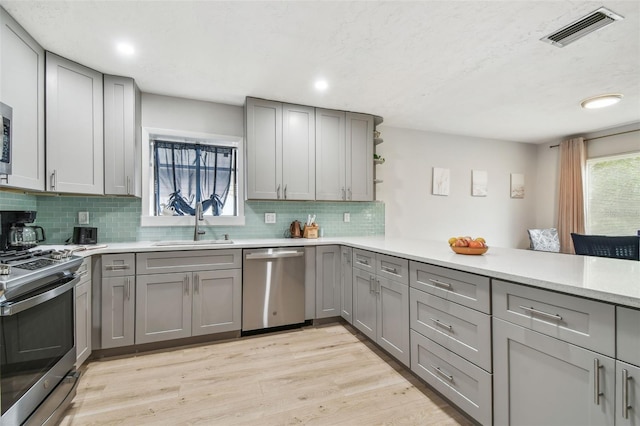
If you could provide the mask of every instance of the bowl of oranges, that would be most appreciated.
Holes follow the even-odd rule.
[[[481,255],[487,252],[488,247],[484,238],[480,237],[474,239],[468,236],[462,237],[453,237],[448,240],[449,245],[454,252],[458,254],[471,255]]]

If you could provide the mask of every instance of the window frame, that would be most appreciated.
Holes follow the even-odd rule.
[[[633,151],[631,152],[626,152],[614,154],[597,156],[586,159],[584,170],[584,181],[583,185],[584,189],[584,195],[585,233],[590,234],[594,232],[589,227],[589,196],[590,190],[589,185],[590,181],[589,174],[589,165],[595,163],[619,160],[627,158],[640,157],[640,151]]]
[[[182,226],[194,227],[194,216],[153,216],[155,202],[153,186],[153,175],[154,167],[152,141],[156,139],[160,139],[172,142],[184,142],[207,141],[213,145],[234,147],[238,149],[236,154],[237,164],[236,168],[238,211],[237,216],[221,216],[205,215],[201,226],[240,226],[245,225],[244,206],[245,193],[244,182],[244,138],[240,136],[223,135],[168,129],[142,127],[142,133],[143,147],[141,155],[142,173],[142,186],[141,227]]]

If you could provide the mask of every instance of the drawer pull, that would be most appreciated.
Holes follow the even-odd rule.
[[[381,267],[382,271],[390,273],[397,275],[399,275],[396,268],[386,267],[388,266],[383,266]]]
[[[524,310],[532,313],[538,315],[547,317],[555,320],[560,321],[562,320],[562,316],[561,316],[557,314],[552,314],[542,311],[536,309],[532,307],[528,307],[520,305],[519,307]]]
[[[125,265],[107,265],[106,264],[105,269],[110,270],[125,270],[130,268],[131,267],[127,264],[123,264]]]
[[[369,264],[368,260],[364,259],[362,259],[356,258],[356,263],[367,266],[369,266]]]
[[[448,381],[453,382],[453,376],[447,374],[438,367],[433,365],[430,366],[440,375],[448,380]]]
[[[600,405],[600,398],[603,394],[600,390],[600,369],[604,366],[600,366],[599,359],[595,358],[594,361],[594,402],[596,405]]]
[[[452,326],[448,324],[444,323],[443,323],[439,320],[438,319],[430,318],[435,324],[450,331],[452,331]]]
[[[443,287],[447,289],[451,289],[451,284],[434,279],[429,279],[429,281],[437,286]]]
[[[632,409],[632,407],[629,403],[629,382],[633,377],[628,375],[628,370],[624,369],[622,371],[622,416],[625,420],[629,418],[629,409]]]

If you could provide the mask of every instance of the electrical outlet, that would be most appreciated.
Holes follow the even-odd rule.
[[[265,223],[270,224],[275,224],[276,222],[276,213],[265,213]]]
[[[346,212],[345,212],[343,216],[343,221],[346,223],[350,222],[350,213]]]
[[[78,212],[78,223],[82,225],[90,224],[89,223],[89,212],[85,211],[80,211],[82,212]]]

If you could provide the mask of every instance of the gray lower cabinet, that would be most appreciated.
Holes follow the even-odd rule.
[[[316,247],[316,318],[324,318],[340,316],[341,308],[341,267],[340,246],[334,245],[329,246],[320,246]]]
[[[615,421],[616,425],[635,426],[640,425],[640,367],[636,366],[620,361],[616,361],[616,395],[615,399],[616,403],[616,417]]]
[[[241,310],[242,292],[242,273],[240,269],[232,269],[230,270],[204,271],[193,274],[194,284],[192,310],[192,325],[191,330],[192,336],[239,330],[241,326],[242,314]]]
[[[493,321],[494,391],[494,424],[499,425],[518,425],[522,424],[537,425],[613,425],[615,414],[615,362],[612,358],[494,317]]]
[[[92,284],[91,275],[91,257],[86,257],[77,272],[80,280],[75,289],[75,324],[76,368],[83,364],[90,355],[92,350],[92,296],[91,288]]]
[[[101,348],[105,349],[117,347],[133,345],[135,340],[134,316],[135,310],[135,292],[136,280],[134,276],[126,276],[104,277],[103,275],[101,290]]]
[[[375,276],[370,273],[354,267],[353,272],[353,325],[370,339],[375,341],[377,334],[377,296],[373,289]]]
[[[341,289],[340,302],[341,309],[340,314],[347,322],[351,324],[353,320],[352,318],[353,306],[353,279],[352,256],[352,251],[351,247],[341,246],[341,265],[340,269],[341,273],[341,280],[340,285]]]

